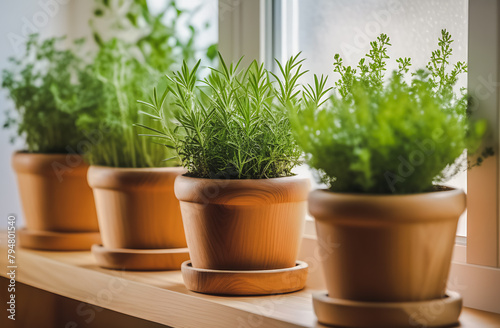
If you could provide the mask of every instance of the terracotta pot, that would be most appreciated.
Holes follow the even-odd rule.
[[[41,154],[18,152],[13,155],[12,164],[17,176],[17,181],[27,229],[31,231],[74,232],[95,232],[99,230],[92,192],[86,181],[88,167],[80,156],[71,154]]]
[[[322,262],[329,297],[359,301],[401,302],[429,300],[441,298],[444,294],[448,277],[458,220],[466,206],[466,196],[462,190],[447,188],[446,190],[412,195],[378,195],[344,194],[320,190],[312,191],[309,198],[309,211],[315,217],[318,238],[322,245],[329,245],[325,250]]]
[[[180,167],[162,168],[120,168],[97,166],[91,166],[88,172],[88,181],[93,190],[94,194],[103,244],[107,248],[146,249],[165,249],[186,247],[186,243],[178,201],[174,194],[174,182],[176,177],[186,172]]]
[[[183,176],[179,176],[175,183],[175,193],[180,202],[187,242],[193,267],[202,269],[225,270],[260,270],[290,268],[295,266],[303,231],[307,197],[310,183],[308,179],[292,177],[270,179],[246,180],[202,179]]]

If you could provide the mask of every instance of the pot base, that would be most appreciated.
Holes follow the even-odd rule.
[[[139,249],[109,248],[97,244],[92,246],[91,250],[98,265],[103,268],[120,270],[149,271],[179,270],[183,262],[189,259],[189,253],[187,248],[161,249]]]
[[[334,326],[363,328],[380,327],[388,328],[395,327],[414,327],[418,326],[427,327],[439,327],[450,326],[456,324],[462,308],[462,298],[457,292],[447,291],[446,296],[441,299],[413,302],[360,302],[348,300],[330,298],[326,292],[318,293],[313,293],[313,304],[315,312],[319,322],[326,325]]]
[[[190,261],[185,261],[181,267],[184,283],[189,290],[201,293],[217,295],[270,295],[287,293],[297,291],[304,288],[308,271],[308,264],[298,260],[295,267],[282,269],[268,270],[243,271],[217,270],[194,268]]]
[[[24,228],[22,228],[17,231],[17,235],[19,238],[19,246],[25,248],[40,250],[57,251],[88,251],[94,243],[101,243],[100,232],[56,232],[31,230]]]

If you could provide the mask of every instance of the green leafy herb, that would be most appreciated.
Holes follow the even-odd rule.
[[[273,178],[292,175],[291,169],[299,162],[300,153],[292,136],[289,119],[283,106],[275,106],[279,103],[294,103],[298,100],[297,79],[303,74],[298,56],[290,59],[284,67],[280,65],[283,81],[279,80],[278,87],[271,81],[269,72],[255,62],[243,70],[239,70],[240,62],[228,66],[219,54],[220,69],[211,68],[212,72],[204,81],[204,86],[198,86],[196,77],[200,62],[190,70],[185,62],[180,72],[176,72],[169,78],[172,83],[169,90],[179,111],[175,118],[176,127],[169,127],[169,123],[163,116],[163,107],[168,97],[166,93],[159,97],[155,88],[153,102],[144,105],[164,122],[163,131],[149,128],[153,133],[158,134],[165,138],[167,146],[175,149],[179,159],[191,176],[205,178],[223,178],[246,179]]]
[[[162,137],[149,139],[139,135],[142,130],[133,124],[150,127],[158,132],[163,126],[155,115],[140,115],[142,105],[135,100],[147,98],[150,91],[147,87],[162,81],[163,89],[167,88],[168,81],[163,77],[164,72],[181,63],[181,57],[188,61],[194,61],[195,48],[194,43],[197,31],[191,29],[192,33],[186,41],[182,40],[177,32],[176,25],[178,20],[190,12],[178,10],[175,1],[167,1],[165,7],[157,14],[152,14],[146,1],[140,0],[121,2],[96,0],[98,10],[103,11],[101,17],[109,18],[118,12],[123,14],[112,20],[111,30],[116,36],[124,33],[128,36],[127,41],[117,36],[108,38],[96,29],[94,34],[99,46],[99,51],[90,66],[94,77],[101,86],[101,101],[96,109],[81,116],[77,123],[80,128],[93,130],[103,125],[102,139],[88,150],[86,157],[90,164],[123,167],[150,167],[179,165],[178,160],[167,161],[163,159],[173,157],[173,150],[161,144]],[[166,21],[165,14],[171,12],[176,13],[172,19]],[[175,111],[171,109],[161,114],[163,118]]]
[[[162,127],[155,120],[139,114],[141,108],[135,99],[145,97],[149,90],[144,87],[161,79],[161,73],[133,55],[133,46],[116,39],[112,39],[101,45],[100,49],[93,62],[89,67],[92,69],[94,82],[100,85],[99,91],[93,93],[101,99],[96,107],[80,115],[77,121],[77,126],[83,130],[91,131],[100,136],[99,140],[90,146],[85,155],[88,162],[93,165],[100,165],[118,167],[153,167],[171,165],[175,165],[175,162],[167,163],[161,160],[170,155],[168,149],[151,141],[138,136],[139,131],[132,124],[139,122],[155,127]],[[81,90],[85,94],[88,90]]]
[[[8,117],[3,128],[17,128],[17,136],[25,139],[27,152],[54,153],[82,152],[86,150],[82,146],[87,139],[85,132],[76,127],[76,119],[84,113],[95,108],[99,99],[99,94],[95,95],[90,94],[97,89],[97,85],[91,77],[92,73],[83,61],[71,49],[63,50],[59,49],[62,38],[51,38],[40,42],[38,35],[31,35],[28,40],[24,56],[20,58],[11,58],[12,68],[3,70],[2,79],[2,87],[8,90],[9,96],[14,101],[15,111],[6,112]],[[84,97],[80,92],[83,88],[89,91]],[[82,41],[77,41],[74,46],[78,49]]]
[[[371,51],[358,64],[359,74],[354,68],[344,66],[339,55],[335,56],[334,71],[340,74],[335,93],[322,105],[326,90],[326,78],[316,79],[314,86],[309,86],[304,93],[304,101],[297,106],[290,106],[291,120],[297,141],[306,153],[310,165],[318,170],[332,191],[386,194],[391,193],[418,193],[432,190],[433,183],[445,181],[464,167],[464,150],[477,151],[487,124],[483,121],[472,123],[467,116],[467,96],[463,89],[459,94],[452,91],[459,75],[468,69],[464,62],[457,62],[449,73],[447,67],[452,51],[451,45],[452,41],[450,34],[443,29],[439,44],[439,49],[433,52],[426,71],[422,69],[413,74],[410,83],[404,80],[411,64],[411,58],[398,58],[399,69],[391,74],[384,83],[384,76],[389,38],[382,34],[376,41],[371,43]]]

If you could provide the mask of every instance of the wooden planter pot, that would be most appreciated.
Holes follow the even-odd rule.
[[[315,217],[318,239],[325,245],[331,245],[330,249],[326,249],[322,258],[322,265],[328,291],[328,296],[332,299],[359,302],[384,302],[394,304],[440,300],[445,297],[446,285],[450,267],[458,220],[466,207],[466,196],[462,190],[447,188],[441,191],[410,195],[378,195],[344,194],[320,190],[312,191],[309,198],[309,211]],[[451,305],[457,314],[455,320],[460,312],[461,299]],[[316,308],[318,317],[326,315]],[[352,326],[344,322],[333,322],[336,324]],[[330,309],[330,313],[334,313],[335,309]]]
[[[101,266],[117,269],[151,270],[174,269],[179,269],[183,261],[189,259],[179,205],[174,193],[174,182],[176,177],[186,172],[184,169],[176,167],[170,168],[118,168],[98,166],[91,166],[88,172],[88,183],[93,188],[103,245],[94,247],[93,252]]]
[[[99,241],[98,225],[92,192],[86,181],[88,167],[80,156],[71,154],[37,154],[18,152],[13,155],[12,164],[17,176],[18,187],[26,224],[26,229],[20,231],[20,243],[23,247],[51,250],[80,250],[89,249],[92,244]]]
[[[231,290],[224,288],[228,284],[227,276],[242,271],[260,270],[261,275],[265,275],[266,270],[293,270],[302,277],[297,279],[295,289],[301,284],[307,273],[307,266],[300,270],[294,270],[297,266],[297,256],[302,236],[306,211],[307,196],[310,183],[308,179],[294,177],[254,180],[244,180],[202,179],[183,176],[179,176],[175,183],[175,193],[180,202],[187,242],[190,251],[191,263],[183,267],[184,279],[187,286],[192,290],[217,294],[238,294],[238,288]],[[220,284],[214,281],[200,284],[199,277],[207,278],[207,272],[213,274],[216,281],[220,277]],[[265,294],[269,291],[260,286],[257,293]],[[203,289],[210,284],[220,286],[214,289]],[[217,271],[224,271],[225,275],[217,276]],[[247,290],[239,292],[246,294],[254,294]],[[280,286],[274,286],[277,294]]]

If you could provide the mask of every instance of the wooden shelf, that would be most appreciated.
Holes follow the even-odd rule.
[[[180,271],[144,272],[131,272],[108,270],[97,267],[90,252],[51,252],[16,249],[17,281],[56,294],[164,325],[175,327],[270,327],[322,327],[317,322],[313,310],[311,298],[311,290],[307,289],[294,293],[282,295],[259,297],[217,297],[190,292],[185,288]],[[465,308],[461,316],[461,327],[473,328],[480,327],[500,327],[500,315]],[[6,249],[2,246],[0,254],[2,267],[6,268]],[[5,270],[1,270],[0,275],[5,276]]]

